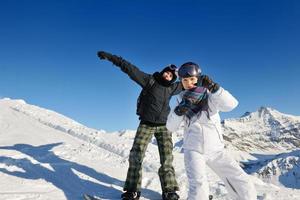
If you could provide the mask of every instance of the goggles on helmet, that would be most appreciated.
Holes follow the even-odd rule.
[[[191,62],[189,62],[184,64],[179,68],[178,73],[179,77],[182,78],[197,76],[199,76],[201,74],[201,70],[199,66],[195,63]]]

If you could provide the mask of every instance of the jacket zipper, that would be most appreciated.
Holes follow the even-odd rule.
[[[227,177],[226,180],[228,184],[231,188],[233,191],[234,192],[238,195],[236,196],[239,196],[236,190],[228,179]]]
[[[164,106],[165,108],[166,102],[166,97],[165,99],[166,95],[166,90],[164,90],[164,101],[162,105],[163,105],[161,109],[160,113],[156,119],[156,121],[159,120],[163,111]]]

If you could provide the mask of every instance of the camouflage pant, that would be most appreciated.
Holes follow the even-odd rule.
[[[175,178],[175,171],[172,165],[173,160],[172,149],[173,151],[173,146],[171,134],[166,128],[166,126],[149,126],[144,124],[140,124],[137,131],[132,148],[130,152],[129,159],[129,167],[126,180],[124,187],[124,191],[140,191],[141,186],[142,174],[142,164],[146,149],[154,133],[154,135],[157,141],[160,158],[160,163],[161,165],[158,172],[160,179],[162,191],[175,191],[179,190],[178,185]]]

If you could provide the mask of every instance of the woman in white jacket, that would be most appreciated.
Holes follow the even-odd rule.
[[[171,111],[168,117],[167,124],[167,128],[172,132],[177,131],[182,124],[184,125],[184,161],[189,183],[188,200],[207,200],[209,197],[209,187],[206,175],[206,166],[210,167],[222,180],[225,184],[227,190],[231,198],[237,200],[256,200],[257,194],[254,186],[249,179],[248,175],[244,172],[236,161],[229,156],[224,149],[224,146],[219,111],[226,112],[230,111],[238,105],[238,101],[227,91],[214,82],[207,76],[200,76],[201,72],[199,66],[191,61],[182,65],[179,69],[178,73],[185,90],[180,95],[181,101],[177,107]]]

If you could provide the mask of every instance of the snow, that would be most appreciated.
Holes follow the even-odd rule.
[[[56,112],[28,104],[23,100],[16,100],[5,98],[0,100],[0,200],[74,200],[81,199],[84,193],[96,195],[103,199],[119,199],[126,176],[128,164],[128,157],[135,133],[135,130],[124,130],[117,132],[109,133],[103,130],[97,130],[89,128],[71,119]],[[292,200],[300,199],[299,170],[300,162],[299,158],[300,154],[298,149],[300,117],[283,114],[273,109],[267,108],[261,108],[257,112],[249,113],[241,118],[225,120],[223,126],[226,137],[228,151],[244,166],[246,171],[250,173],[261,199],[278,200]],[[157,174],[159,166],[159,156],[155,140],[152,140],[148,147],[143,165],[142,199],[160,199],[161,193],[159,178]],[[181,199],[186,199],[188,185],[183,163],[182,144],[182,130],[173,134],[174,146],[174,165],[178,182],[180,186],[180,193]],[[224,185],[214,173],[209,171],[208,176],[211,192],[217,200],[228,199]],[[277,131],[275,140],[272,131]],[[271,169],[277,173],[273,174]]]
[[[257,112],[249,113],[247,115],[237,119],[230,119],[224,120],[223,125],[226,135],[225,140],[226,140],[235,147],[235,149],[246,151],[254,151],[261,150],[265,152],[276,152],[290,151],[300,146],[300,117],[281,113],[271,108],[261,107]]]

